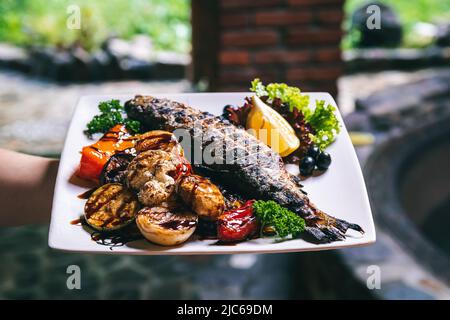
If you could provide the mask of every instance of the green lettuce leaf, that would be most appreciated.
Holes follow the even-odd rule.
[[[340,131],[340,127],[339,122],[334,113],[336,108],[331,105],[327,104],[322,100],[316,102],[316,107],[314,111],[307,115],[305,117],[306,122],[310,124],[313,129],[314,129],[315,133],[313,137],[313,142],[322,150],[329,146],[336,138]]]
[[[308,107],[309,103],[309,96],[302,94],[300,89],[296,87],[291,87],[286,84],[282,83],[272,83],[264,86],[260,80],[261,79],[256,78],[251,82],[251,86],[250,90],[254,92],[259,97],[267,96],[270,104],[275,98],[278,98],[289,106],[291,112],[295,107],[304,113],[306,117],[306,114],[311,111]]]

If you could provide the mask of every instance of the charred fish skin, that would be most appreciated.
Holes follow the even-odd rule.
[[[126,102],[125,107],[128,117],[140,121],[148,130],[161,130],[174,131],[182,129],[187,130],[194,141],[199,141],[200,153],[208,149],[217,151],[214,155],[215,161],[207,161],[202,158],[200,163],[196,163],[195,159],[191,159],[192,163],[211,170],[225,176],[231,176],[235,185],[239,185],[246,191],[251,191],[258,199],[273,200],[295,212],[305,219],[307,225],[306,230],[310,241],[318,243],[326,243],[345,239],[345,234],[349,228],[364,233],[359,225],[340,220],[326,214],[315,207],[302,189],[298,179],[285,170],[281,157],[270,148],[242,129],[238,128],[227,121],[208,113],[203,112],[182,103],[172,101],[168,99],[137,95],[134,99]]]

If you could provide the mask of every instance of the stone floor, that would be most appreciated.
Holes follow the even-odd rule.
[[[375,144],[356,148],[359,160],[363,170],[377,228],[377,241],[374,245],[340,251],[343,259],[361,281],[366,281],[368,276],[367,266],[374,265],[381,270],[381,289],[372,291],[377,297],[388,299],[450,299],[449,277],[447,273],[449,261],[447,256],[430,242],[427,235],[411,219],[418,211],[416,207],[405,208],[398,196],[398,184],[405,183],[405,168],[410,164],[418,162],[418,157],[413,153],[408,153],[407,149],[430,156],[429,151],[423,146],[435,145],[438,139],[448,137],[448,124],[450,120],[450,68],[440,68],[411,73],[387,72],[372,74],[369,80],[366,75],[357,75],[341,79],[340,84],[347,88],[342,99],[346,97],[353,102],[357,100],[357,111],[349,114],[345,119],[348,130],[370,132],[375,136]],[[445,177],[445,169],[432,174],[428,168],[426,175],[430,182],[429,191],[433,195],[448,191],[448,180],[443,179],[445,187],[437,187],[440,177]],[[425,199],[417,200],[422,204],[426,203]],[[424,208],[431,210],[433,203]],[[427,181],[423,181],[420,185],[425,185]],[[439,232],[434,228],[433,233]]]
[[[227,299],[270,298],[277,299],[290,298],[290,277],[286,270],[286,265],[292,265],[293,255],[280,255],[276,257],[248,255],[203,257],[135,256],[89,255],[57,252],[47,248],[47,227],[32,227],[0,229],[0,262],[0,299],[173,299]],[[81,270],[81,290],[68,290],[66,285],[67,277],[66,270],[69,265],[78,265]],[[261,274],[266,274],[269,268],[272,275],[261,280]]]
[[[418,80],[428,76],[432,76],[438,74],[450,74],[450,68],[443,68],[435,69],[423,69],[415,72],[397,71],[385,71],[377,73],[365,73],[357,74],[341,77],[338,82],[339,93],[338,104],[342,114],[346,115],[355,109],[355,101],[358,99],[363,99],[376,92],[391,87],[404,84]]]

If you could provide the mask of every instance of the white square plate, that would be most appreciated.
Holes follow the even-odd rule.
[[[81,147],[94,143],[82,133],[87,123],[98,111],[98,103],[105,100],[120,99],[122,103],[134,96],[110,96],[85,96],[80,99],[76,108],[69,128],[61,158],[55,189],[49,238],[49,247],[66,251],[117,254],[166,255],[193,254],[257,253],[293,252],[331,249],[365,245],[375,242],[375,229],[363,177],[355,152],[340,114],[337,115],[343,127],[336,141],[326,150],[331,154],[333,161],[329,170],[325,174],[304,181],[304,187],[312,201],[322,210],[335,217],[359,224],[365,231],[364,236],[349,230],[346,240],[327,244],[313,244],[300,239],[278,242],[270,238],[261,238],[239,243],[233,246],[225,246],[215,245],[215,240],[194,240],[175,247],[164,247],[152,244],[144,240],[138,240],[112,250],[108,247],[97,244],[83,228],[70,223],[82,214],[85,201],[76,196],[88,190],[70,181],[79,164]],[[248,93],[195,93],[191,94],[151,94],[158,97],[166,97],[218,115],[222,113],[223,106],[229,104],[241,106]],[[327,93],[308,93],[311,103],[318,99],[336,106],[334,99]]]

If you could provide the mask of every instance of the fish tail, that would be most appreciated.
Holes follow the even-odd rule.
[[[311,241],[318,243],[326,243],[345,240],[346,236],[346,232],[350,229],[357,231],[364,234],[364,231],[358,224],[350,223],[344,220],[335,218],[311,206],[308,211],[309,214],[303,217],[306,223],[306,229],[305,227],[306,236]]]

